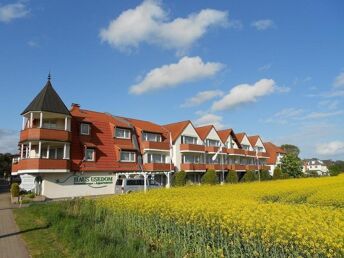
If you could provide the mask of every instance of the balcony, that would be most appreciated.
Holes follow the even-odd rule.
[[[246,165],[245,168],[246,166],[246,170],[258,170],[258,166],[256,165]]]
[[[219,149],[219,147],[213,146],[205,146],[205,151],[209,153],[216,153]]]
[[[180,144],[180,152],[203,152],[205,151],[205,147],[204,145],[188,144]]]
[[[269,158],[269,157],[268,153],[264,152],[258,152],[258,157],[261,158]]]
[[[147,141],[143,141],[141,144],[143,149],[146,150],[161,150],[168,151],[170,150],[170,146],[169,142],[157,142]]]
[[[216,171],[221,170],[225,170],[227,169],[227,165],[225,163],[223,166],[220,164],[206,164],[206,169],[209,170],[214,170]]]
[[[199,164],[187,163],[183,163],[185,164],[181,164],[181,170],[188,171],[200,171],[205,172],[206,168],[206,165],[204,164]]]
[[[242,149],[227,149],[227,153],[230,155],[236,155],[245,156],[246,154],[246,150]]]
[[[254,151],[245,150],[245,152],[247,156],[256,157],[256,152]]]
[[[168,164],[164,163],[147,163],[143,165],[145,171],[169,171],[174,167],[170,165],[172,164],[166,163]]]
[[[239,171],[245,171],[246,169],[245,165],[236,164],[232,164],[234,165],[230,165],[232,166],[232,170]]]
[[[24,159],[20,160],[16,163],[12,163],[12,172],[19,172],[23,170],[29,170],[33,172],[35,172],[35,170],[43,170],[43,169],[48,171],[57,170],[60,172],[69,172],[70,168],[70,162],[69,160],[59,159],[43,159],[33,158],[31,159]]]
[[[53,140],[62,141],[71,141],[71,132],[62,130],[51,129],[37,128],[28,128],[26,129],[21,131],[20,134],[20,142],[22,142],[32,140],[50,140],[55,141]]]

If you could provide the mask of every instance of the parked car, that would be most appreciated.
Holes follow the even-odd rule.
[[[122,179],[117,179],[115,189],[115,193],[130,193],[136,191],[143,191],[144,189],[144,179],[142,178],[126,178]],[[150,189],[160,188],[161,186],[159,183],[151,179],[148,179],[147,182],[147,190]]]

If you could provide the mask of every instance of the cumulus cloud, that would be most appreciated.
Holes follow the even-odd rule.
[[[222,129],[224,126],[222,122],[223,118],[221,116],[209,113],[199,112],[198,113],[199,117],[195,120],[193,122],[196,126],[213,125],[214,125],[216,129]]]
[[[203,91],[198,93],[194,96],[186,100],[181,106],[184,107],[190,107],[197,106],[212,99],[216,97],[223,96],[223,92],[219,90],[210,90],[206,91]]]
[[[18,135],[19,135],[17,131],[13,130],[1,129],[0,127],[0,153],[9,153],[16,154],[18,149],[17,145],[18,145],[19,138]]]
[[[334,87],[336,88],[340,88],[344,87],[344,72],[342,72],[335,78],[334,83]]]
[[[261,79],[252,85],[248,84],[241,84],[234,87],[221,99],[213,103],[212,108],[213,111],[217,111],[229,109],[233,108],[240,105],[248,103],[257,101],[261,97],[273,93],[276,89],[274,80],[270,79]]]
[[[258,20],[251,23],[251,26],[255,27],[258,31],[261,31],[269,29],[275,27],[275,25],[273,21],[269,19],[261,19],[263,20]]]
[[[141,43],[156,44],[166,48],[177,49],[178,53],[186,50],[206,33],[211,26],[220,26],[224,27],[229,25],[228,18],[228,12],[210,9],[204,9],[197,13],[193,13],[185,18],[178,18],[170,20],[167,13],[162,7],[159,1],[153,0],[148,0],[143,2],[134,9],[129,9],[123,12],[115,19],[111,21],[107,28],[101,29],[100,34],[101,41],[109,43],[112,47],[122,50],[127,50],[137,46]],[[238,27],[238,23],[231,25]]]
[[[130,87],[130,93],[137,94],[141,94],[146,92],[170,87],[174,87],[182,83],[194,81],[213,76],[223,68],[223,64],[219,63],[210,62],[204,63],[200,57],[187,57],[187,56],[180,59],[178,63],[175,63],[156,68],[147,73],[141,82],[137,84]]]
[[[337,155],[344,154],[344,141],[332,141],[330,142],[319,144],[316,146],[316,150],[317,154],[327,156]]]
[[[17,3],[4,5],[0,5],[0,22],[4,22],[6,23],[10,22],[15,19],[22,18],[28,15],[30,11],[29,11],[25,5],[26,4],[20,3],[19,2]]]

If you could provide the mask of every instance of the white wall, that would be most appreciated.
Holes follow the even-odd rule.
[[[112,176],[113,180],[112,184],[108,184],[96,185],[97,184],[89,185],[85,184],[79,185],[74,184],[74,178],[73,173],[45,174],[40,174],[43,180],[42,185],[42,195],[46,196],[49,198],[56,198],[73,197],[84,196],[97,195],[114,194],[115,184],[115,177],[112,173],[108,172],[86,172],[82,174],[77,172],[77,176]]]
[[[256,147],[262,147],[263,148],[263,152],[266,152],[266,150],[263,143],[259,137],[256,144]]]
[[[249,149],[251,151],[253,151],[253,148],[249,141],[247,136],[245,134],[241,142],[242,145],[249,145],[250,146]]]
[[[220,141],[221,145],[222,143],[221,139],[218,134],[214,128],[212,128],[209,133],[207,137],[205,138],[207,139],[216,140]]]

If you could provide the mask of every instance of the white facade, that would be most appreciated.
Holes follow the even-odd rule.
[[[250,142],[246,134],[245,134],[241,142],[240,142],[244,150],[245,148],[246,150],[246,145],[248,148],[247,150],[252,151],[254,150],[253,147]]]
[[[303,173],[315,172],[319,175],[328,175],[329,171],[326,165],[320,160],[312,160],[305,162],[305,163],[303,167]]]

